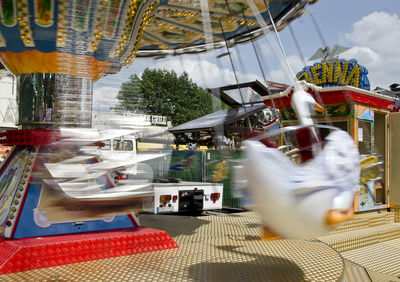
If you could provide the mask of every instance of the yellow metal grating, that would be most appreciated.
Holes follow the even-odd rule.
[[[359,265],[354,263],[347,260],[345,260],[345,264],[344,281],[353,282],[363,281],[382,282],[393,282],[400,281],[400,279],[394,276],[369,270]]]
[[[392,240],[357,249],[346,252],[341,253],[343,257],[349,260],[365,267],[369,270],[393,276],[398,277],[400,276],[400,238]]]
[[[330,234],[318,237],[318,239],[328,244],[340,252],[344,252],[382,242],[400,237],[400,223],[391,223],[389,224],[384,224],[373,227],[370,227],[346,232]]]
[[[371,280],[371,281],[376,282],[400,282],[400,279],[397,277],[392,276],[387,274],[377,272],[369,270],[367,270],[369,276]],[[362,280],[357,280],[360,281]]]
[[[366,269],[365,268],[358,265],[347,260],[345,260],[345,262],[344,281],[369,281],[370,279],[369,275]]]
[[[67,265],[0,276],[0,280],[11,281],[46,281],[50,280],[65,281],[337,281],[343,279],[344,261],[337,252],[322,242],[298,240],[260,241],[261,223],[260,218],[253,213],[239,213],[230,215],[197,217],[167,216],[141,215],[141,221],[143,226],[167,230],[180,246],[178,249],[168,250]]]
[[[346,221],[338,225],[331,231],[327,233],[327,235],[362,229],[365,228],[377,226],[395,222],[395,212],[388,212],[385,210],[381,211],[377,211],[358,213],[354,216],[356,217],[352,220]]]
[[[394,218],[395,222],[400,222],[400,210],[397,208],[392,210],[394,210],[393,214],[394,212]]]

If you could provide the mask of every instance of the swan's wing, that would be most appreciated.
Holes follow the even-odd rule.
[[[262,186],[266,189],[273,190],[279,188],[281,191],[290,189],[291,185],[291,178],[287,176],[295,174],[299,174],[298,168],[290,159],[290,158],[277,149],[273,148],[269,148],[260,142],[256,141],[245,141],[246,160],[245,164],[246,176],[251,183],[258,182],[256,186]]]
[[[326,178],[334,182],[334,186],[332,188],[343,190],[350,190],[354,192],[358,186],[360,173],[359,158],[359,152],[353,140],[348,133],[340,130],[331,132],[325,139],[326,144],[322,151],[318,154],[310,165],[314,169],[318,169],[326,175]]]

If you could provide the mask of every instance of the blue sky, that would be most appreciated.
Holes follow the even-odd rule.
[[[391,84],[396,82],[400,83],[400,0],[319,0],[316,4],[309,6],[306,14],[292,22],[291,26],[307,64],[312,65],[316,61],[306,61],[318,48],[322,47],[323,43],[309,13],[312,13],[326,43],[331,47],[335,44],[352,48],[341,54],[341,58],[349,59],[354,58],[369,70],[369,78],[372,90],[378,86],[386,88]],[[94,107],[96,111],[105,111],[116,102],[115,97],[122,82],[127,80],[131,74],[140,74],[146,67],[171,69],[179,74],[186,70],[193,81],[204,87],[217,87],[236,82],[228,56],[217,60],[216,56],[227,51],[222,49],[207,54],[179,56],[156,60],[152,59],[136,59],[128,69],[123,69],[118,74],[106,76],[95,83],[94,90]],[[251,44],[237,46],[231,50],[234,61],[234,65],[239,82],[257,79],[264,81]],[[271,49],[270,41],[276,42],[273,33],[256,41],[256,45],[262,54],[262,67],[268,80],[285,83],[289,83],[291,78],[282,70],[281,62]],[[279,33],[283,45],[290,65],[294,73],[300,72],[304,65],[289,29],[287,28]]]

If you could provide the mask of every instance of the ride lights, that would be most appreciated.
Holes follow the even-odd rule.
[[[220,200],[220,193],[212,193],[211,195],[211,199],[213,202],[214,204],[219,198]]]
[[[167,205],[167,202],[170,202],[172,197],[171,195],[161,195],[160,198],[160,204],[161,202],[164,207]]]

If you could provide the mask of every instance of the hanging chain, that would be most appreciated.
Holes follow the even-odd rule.
[[[276,112],[276,107],[274,99],[272,98],[272,94],[269,88],[269,84],[263,69],[258,52],[258,51],[255,46],[254,39],[253,41],[253,36],[251,33],[247,23],[247,18],[246,18],[244,13],[243,12],[244,21],[245,19],[245,24],[247,28],[247,31],[251,39],[250,40],[259,66],[263,79],[267,87],[267,91],[268,95],[270,98],[272,105],[274,109],[273,116],[275,116]]]
[[[328,47],[328,46],[319,27],[319,26],[316,21],[314,17],[312,12],[311,11],[310,16],[315,27],[317,31],[319,37],[323,45],[323,47]]]
[[[233,71],[236,83],[238,85],[239,83],[236,70],[234,65],[232,57],[226,37],[223,27],[222,23],[223,22],[219,21],[224,40],[226,47],[229,59],[230,59],[231,66]],[[243,105],[245,102],[243,97],[242,92],[240,88],[238,88],[239,92],[242,102]]]

